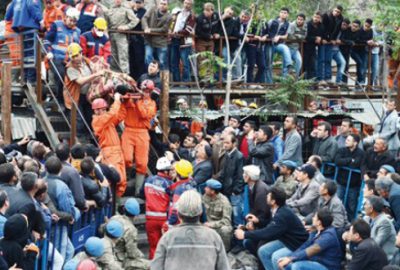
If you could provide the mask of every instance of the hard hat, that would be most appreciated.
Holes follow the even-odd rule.
[[[71,7],[67,9],[66,13],[66,17],[70,17],[71,19],[75,19],[77,21],[79,20],[80,14],[79,10],[73,7]]]
[[[252,103],[250,103],[248,107],[253,109],[257,109],[258,107],[256,103],[254,102]]]
[[[107,233],[114,238],[119,238],[123,235],[124,231],[123,224],[122,226],[121,222],[114,220],[112,220],[107,223],[106,228]]]
[[[243,107],[247,107],[248,103],[247,105],[247,102],[244,100],[241,101],[241,106]]]
[[[189,161],[182,159],[176,163],[175,162],[175,166],[174,166],[177,173],[179,175],[183,178],[187,178],[193,174],[193,168],[192,163],[189,162]]]
[[[89,256],[98,257],[102,256],[104,252],[104,245],[103,240],[97,237],[89,237],[86,242],[84,246],[86,252]]]
[[[94,22],[94,26],[98,29],[101,30],[103,30],[103,31],[107,29],[107,23],[105,19],[101,17],[97,18]]]
[[[81,53],[82,51],[82,50],[81,46],[77,43],[71,43],[68,47],[68,54],[70,58],[71,58]]]
[[[96,263],[94,262],[90,259],[86,259],[82,261],[78,264],[78,265],[76,269],[77,270],[96,270],[97,268]]]
[[[193,217],[200,216],[202,212],[202,201],[201,196],[195,189],[191,189],[184,192],[177,201],[176,208],[180,214],[181,214],[188,217]]]
[[[160,171],[166,170],[170,170],[172,166],[170,160],[166,157],[162,157],[157,160],[156,169]]]
[[[240,106],[242,106],[242,103],[240,99],[235,99],[231,102],[234,104]]]
[[[153,81],[151,80],[144,80],[141,84],[141,89],[144,90],[150,91],[154,90],[155,86]]]
[[[133,216],[136,216],[140,214],[140,208],[139,204],[136,199],[132,198],[131,198],[126,201],[124,206],[127,213]]]
[[[108,107],[107,101],[105,99],[101,98],[98,98],[94,100],[92,104],[92,110],[100,109],[104,109]]]

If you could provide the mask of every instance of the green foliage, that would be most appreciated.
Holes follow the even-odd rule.
[[[301,108],[306,97],[316,96],[311,90],[310,92],[311,86],[315,83],[311,80],[304,80],[302,79],[298,80],[293,76],[288,76],[286,77],[278,77],[277,82],[279,85],[278,89],[270,90],[266,93],[266,97],[269,103],[274,106],[280,105],[289,106],[293,106],[297,108]]]
[[[209,83],[214,83],[214,77],[208,75],[217,73],[220,67],[221,68],[227,69],[227,64],[225,63],[223,58],[216,56],[213,52],[207,51],[203,51],[205,52],[200,52],[192,55],[188,57],[195,60],[196,62],[196,60],[200,63],[199,66],[199,77],[203,79],[208,80],[211,82]]]
[[[398,58],[400,55],[400,32],[396,31],[396,28],[400,26],[400,15],[399,17],[400,9],[399,0],[380,0],[376,2],[375,24],[378,24],[383,30],[386,33],[388,42],[391,46],[393,53],[394,57]]]

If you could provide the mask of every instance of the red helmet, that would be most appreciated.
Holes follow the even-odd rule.
[[[104,109],[108,107],[108,104],[106,100],[102,98],[98,98],[94,100],[92,104],[92,108],[93,110],[100,109]]]
[[[96,270],[97,268],[96,264],[90,259],[86,259],[82,261],[78,264],[78,265],[76,269],[79,270]]]
[[[151,80],[144,80],[141,84],[141,90],[153,91],[155,87],[154,82]]]

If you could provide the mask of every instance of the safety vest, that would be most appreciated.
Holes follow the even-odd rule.
[[[82,48],[83,54],[86,57],[90,59],[94,56],[102,56],[109,64],[111,60],[111,47],[109,39],[105,34],[103,37],[95,37],[93,31],[89,31],[84,33],[83,33],[80,38],[80,44]]]
[[[64,60],[66,57],[67,49],[70,44],[74,42],[79,44],[80,40],[80,30],[76,28],[71,29],[67,27],[66,26],[63,21],[56,21],[54,23],[56,27],[56,37],[54,41],[51,45],[53,55],[56,60]]]
[[[146,219],[150,219],[167,220],[167,212],[169,207],[170,199],[169,188],[173,182],[159,175],[155,175],[147,178],[146,180],[144,188],[146,200]]]
[[[77,21],[77,26],[81,31],[83,33],[90,31],[93,27],[95,19],[97,18],[99,6],[93,3],[87,3],[89,4],[81,3],[76,6],[76,7],[80,12],[80,16],[78,22]]]

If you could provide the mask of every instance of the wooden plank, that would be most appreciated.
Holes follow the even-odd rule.
[[[2,76],[1,75],[2,80],[1,109],[1,117],[2,115],[1,127],[3,138],[6,144],[10,144],[12,141],[12,137],[11,114],[12,103],[11,96],[11,84],[12,80],[11,75],[11,70],[12,62],[4,62],[1,70]]]
[[[36,40],[35,42],[36,50],[36,58],[35,62],[36,66],[36,87],[37,99],[37,103],[41,104],[43,103],[42,98],[42,92],[41,67],[42,58],[41,57],[41,49],[40,42]]]
[[[167,138],[169,131],[169,71],[165,70],[164,69],[161,73],[162,86],[160,108],[160,124],[163,132],[166,132],[165,136],[163,136],[163,141],[167,143]]]
[[[73,103],[71,110],[71,129],[70,144],[71,146],[75,144],[76,140],[77,130],[77,110],[75,105]]]

